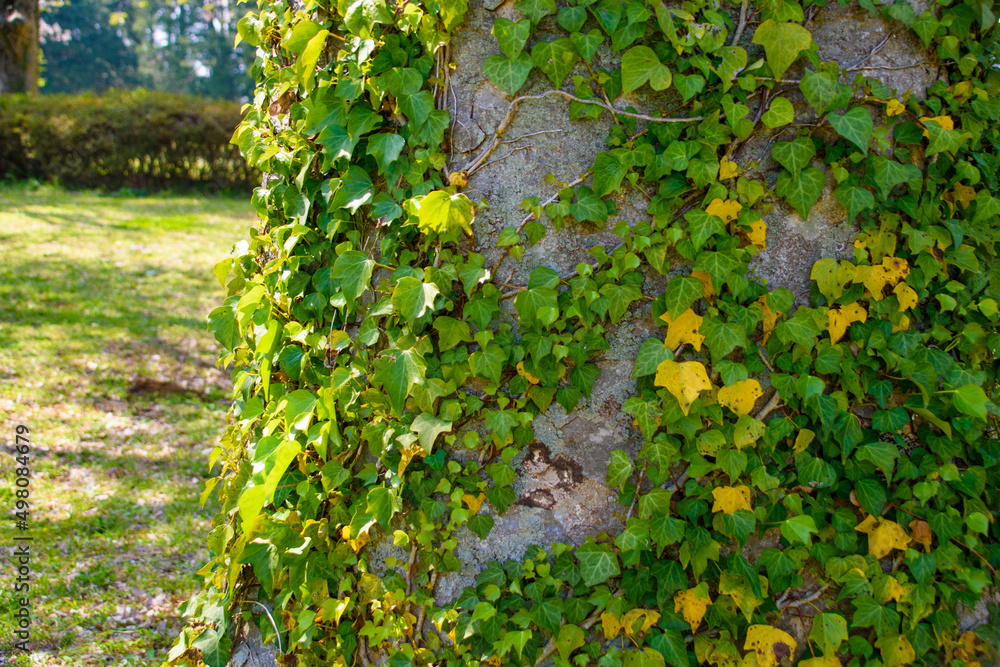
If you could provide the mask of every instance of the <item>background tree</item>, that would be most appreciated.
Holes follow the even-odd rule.
[[[39,9],[38,0],[0,0],[0,94],[15,92],[38,93],[38,43]]]

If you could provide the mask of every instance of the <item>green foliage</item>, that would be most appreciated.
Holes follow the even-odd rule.
[[[351,664],[384,655],[390,664],[538,664],[551,655],[558,665],[736,664],[744,651],[770,665],[798,647],[777,625],[805,582],[822,582],[831,605],[809,630],[809,650],[871,666],[970,659],[980,647],[958,633],[955,612],[995,583],[1000,551],[995,516],[1000,458],[997,436],[998,165],[1000,79],[986,67],[993,45],[977,38],[994,14],[944,7],[940,26],[918,32],[939,47],[946,76],[920,101],[819,59],[799,3],[753,3],[756,51],[726,45],[730,19],[705,1],[674,8],[647,2],[518,0],[519,19],[497,19],[493,32],[501,52],[484,62],[484,74],[513,96],[525,85],[574,84],[573,119],[613,114],[607,145],[585,179],[565,185],[544,205],[529,197],[525,223],[504,229],[487,259],[473,244],[474,203],[460,192],[483,162],[458,171],[442,148],[448,117],[448,68],[441,51],[466,11],[465,2],[412,4],[395,13],[381,0],[285,11],[265,3],[245,37],[265,53],[256,102],[235,137],[251,165],[276,176],[254,195],[263,226],[223,268],[231,296],[211,317],[237,386],[217,486],[225,511],[217,517],[206,592],[186,609],[203,620],[185,630],[170,659],[223,633],[252,581],[281,614],[281,642],[300,664]],[[619,492],[624,528],[618,536],[596,535],[579,547],[529,548],[522,562],[491,563],[452,603],[438,606],[432,596],[439,574],[461,571],[457,535],[467,528],[481,538],[514,501],[515,456],[534,439],[533,418],[556,404],[571,412],[595,385],[606,327],[647,306],[665,329],[641,344],[635,360],[636,394],[622,404],[645,442],[636,455],[616,448],[607,465],[607,484]],[[763,215],[780,202],[806,218],[830,181],[859,232],[851,261],[826,258],[815,264],[808,302],[793,310],[793,295],[748,276],[748,265],[768,240]],[[537,266],[523,286],[492,282],[495,270],[546,234],[545,224],[601,226],[619,239],[568,274]],[[648,83],[654,91],[676,86],[685,102],[675,117],[646,123],[597,102],[640,91]],[[763,155],[745,153],[758,126],[750,110],[794,84],[821,117],[799,126],[787,97],[757,117],[784,135]],[[647,218],[633,227],[614,220],[614,194],[635,187],[648,196]],[[307,71],[298,64],[324,29],[339,38]],[[613,72],[586,66],[603,43],[623,56]],[[291,93],[288,125],[274,126],[266,106]],[[366,545],[391,541],[402,553],[377,564]],[[766,535],[777,543],[750,563],[743,549]],[[911,11],[882,7],[892,19],[918,25]],[[759,165],[769,156],[780,167],[775,186]],[[799,61],[806,68],[800,82],[783,79]],[[275,632],[261,616],[258,625],[269,640]],[[753,375],[770,379],[770,397]]]
[[[83,95],[34,96],[8,95],[0,96],[0,173],[18,178],[35,178],[42,181],[56,180],[68,184],[114,188],[129,187],[141,188],[209,184],[215,187],[249,189],[258,179],[257,173],[242,160],[236,147],[230,145],[231,133],[240,121],[240,108],[237,103],[137,90],[129,92],[109,91],[105,96]]]

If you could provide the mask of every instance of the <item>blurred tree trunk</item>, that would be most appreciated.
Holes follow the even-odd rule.
[[[0,0],[0,94],[21,92],[38,93],[38,37],[39,9],[38,0]]]

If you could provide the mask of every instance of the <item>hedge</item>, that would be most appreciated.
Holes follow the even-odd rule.
[[[92,187],[134,187],[139,188],[202,185],[223,188],[251,188],[259,179],[229,141],[241,117],[239,103],[140,90],[130,91],[110,91],[101,96],[91,94],[42,96],[8,95],[0,97],[0,176],[54,180],[67,184]]]

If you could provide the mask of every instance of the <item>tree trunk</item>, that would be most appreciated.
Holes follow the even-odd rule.
[[[0,60],[0,94],[24,92],[38,94],[38,23],[39,19],[38,0],[0,0]]]

